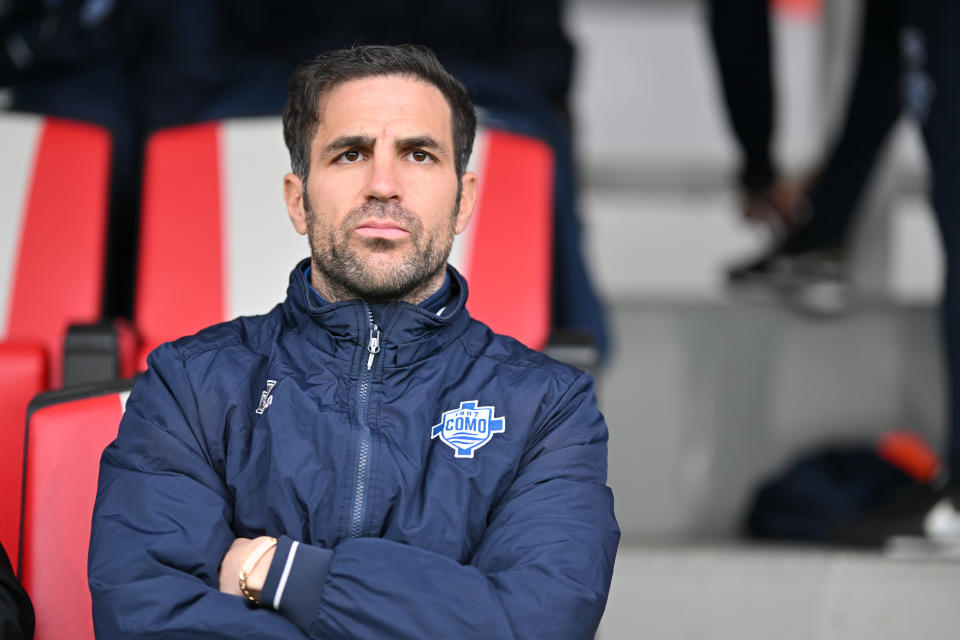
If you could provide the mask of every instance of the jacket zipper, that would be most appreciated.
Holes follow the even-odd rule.
[[[367,347],[368,357],[366,361],[366,368],[361,368],[357,401],[357,411],[356,415],[360,430],[358,445],[356,482],[349,537],[353,538],[360,537],[363,531],[366,501],[366,494],[369,472],[369,464],[372,433],[366,421],[372,370],[375,356],[380,350],[380,331],[378,325],[374,322],[372,310],[368,304],[364,302],[364,307],[367,313],[369,326],[369,337]]]

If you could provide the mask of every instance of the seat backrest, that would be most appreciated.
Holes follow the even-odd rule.
[[[468,307],[472,315],[489,325],[494,331],[512,336],[534,349],[541,349],[546,345],[550,330],[553,234],[553,153],[548,144],[535,138],[495,129],[479,129],[468,169],[478,174],[480,192],[472,219],[465,232],[456,237],[449,261],[468,279],[469,291]]]
[[[103,293],[110,169],[110,135],[95,125],[29,115],[7,113],[0,116],[0,290],[0,318],[3,340],[44,345],[49,359],[49,385],[58,386],[61,379],[63,340],[70,323],[92,323],[100,318]]]
[[[284,298],[290,269],[296,261],[310,254],[306,239],[296,234],[288,220],[282,197],[282,176],[290,169],[279,117],[229,120],[165,130],[150,136],[146,151],[140,246],[135,302],[135,324],[147,352],[158,344],[239,315],[263,313]],[[451,260],[470,283],[470,311],[500,332],[510,334],[538,349],[544,345],[549,329],[549,303],[552,232],[552,151],[540,140],[492,129],[479,130],[470,167],[479,174],[481,189],[471,230],[457,238]]]
[[[97,489],[99,462],[104,448],[116,437],[131,382],[126,381],[113,385],[106,385],[95,391],[53,392],[41,395],[32,403],[28,422],[24,475],[23,534],[21,544],[19,577],[33,603],[36,615],[35,640],[66,638],[79,639],[94,639],[90,596],[87,579],[87,559],[93,508]]]
[[[0,118],[0,403],[4,408],[0,422],[0,539],[15,565],[19,546],[24,425],[29,399],[45,389],[61,385],[63,345],[67,327],[74,322],[94,322],[100,317],[104,274],[110,164],[110,135],[93,125],[21,114],[1,113]]]

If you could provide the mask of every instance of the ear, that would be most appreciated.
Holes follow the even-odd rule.
[[[289,217],[294,227],[299,234],[304,235],[307,233],[307,225],[305,205],[303,195],[303,184],[301,179],[293,173],[287,173],[284,177],[284,199],[286,203]]]
[[[462,233],[467,227],[472,216],[476,202],[478,193],[478,186],[477,175],[472,172],[465,172],[461,179],[461,191],[459,208],[456,219],[455,230],[456,235]]]

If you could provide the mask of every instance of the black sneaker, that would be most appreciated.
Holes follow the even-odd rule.
[[[850,276],[849,263],[845,249],[837,247],[815,249],[793,253],[779,247],[755,259],[729,269],[727,273],[727,286],[732,295],[742,299],[757,301],[777,301],[782,302],[803,313],[819,316],[836,316],[849,311],[854,305],[854,292]]]

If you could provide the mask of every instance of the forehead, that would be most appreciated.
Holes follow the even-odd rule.
[[[323,98],[318,106],[320,119],[316,138],[322,138],[362,134],[377,137],[384,135],[404,136],[431,135],[441,142],[452,146],[452,113],[446,99],[438,88],[426,81],[399,75],[387,75],[351,80],[337,85]]]

